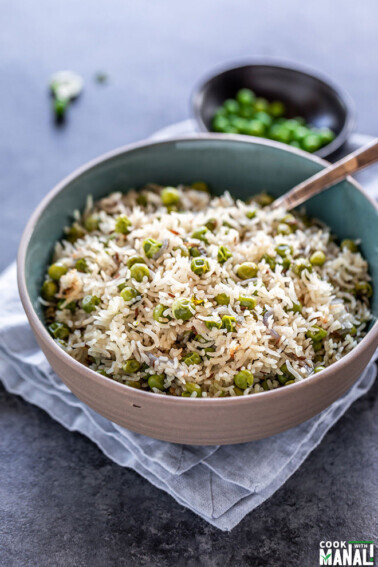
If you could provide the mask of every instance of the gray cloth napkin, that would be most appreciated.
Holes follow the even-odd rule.
[[[14,263],[0,275],[0,378],[6,389],[43,409],[54,419],[71,431],[78,431],[90,438],[111,459],[122,466],[132,468],[157,487],[162,489],[174,497],[176,501],[190,509],[221,530],[231,530],[251,511],[268,498],[294,473],[331,427],[344,413],[356,399],[365,394],[373,384],[376,374],[375,365],[371,362],[354,386],[341,398],[319,415],[295,428],[265,440],[232,446],[214,447],[181,446],[155,440],[130,432],[104,418],[86,406],[75,397],[54,373],[37,344],[28,323],[18,296]],[[184,122],[176,134],[187,134],[189,121]],[[181,130],[186,124],[186,131]]]

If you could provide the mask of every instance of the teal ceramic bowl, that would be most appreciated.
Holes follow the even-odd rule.
[[[119,149],[95,160],[72,174],[51,191],[33,214],[23,234],[18,257],[18,280],[21,299],[37,340],[57,374],[78,397],[102,415],[127,428],[143,434],[173,442],[195,444],[223,444],[244,442],[272,435],[301,423],[326,408],[349,388],[365,368],[378,344],[378,324],[372,325],[366,336],[352,352],[319,374],[285,388],[246,397],[200,400],[165,396],[139,391],[102,376],[76,362],[54,343],[45,328],[38,298],[46,266],[50,260],[55,241],[62,236],[64,226],[70,223],[73,209],[83,209],[88,194],[97,199],[115,190],[125,191],[152,181],[164,185],[188,184],[199,179],[207,181],[217,194],[227,189],[235,196],[244,199],[258,192],[266,191],[278,197],[295,185],[325,167],[326,162],[316,157],[274,142],[234,136],[205,134],[157,143],[143,143]],[[307,202],[308,213],[325,221],[340,238],[361,239],[362,252],[369,263],[375,290],[378,285],[378,228],[376,204],[366,196],[355,181],[349,179]],[[378,295],[375,291],[372,306],[373,314],[378,316]]]

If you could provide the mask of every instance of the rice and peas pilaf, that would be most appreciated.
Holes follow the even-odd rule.
[[[114,193],[94,204],[90,198],[83,214],[75,213],[75,221],[55,248],[54,263],[48,269],[41,296],[50,333],[68,354],[95,371],[132,387],[163,394],[191,397],[218,397],[253,394],[298,382],[330,365],[354,348],[361,338],[371,316],[368,299],[372,293],[367,263],[360,254],[356,242],[347,240],[337,245],[325,224],[302,215],[264,207],[272,201],[267,194],[258,195],[247,203],[232,198],[228,192],[219,197],[211,197],[205,183],[199,182],[192,186],[164,187],[151,184],[138,192]]]

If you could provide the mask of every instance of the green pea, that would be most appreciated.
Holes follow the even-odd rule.
[[[63,275],[67,273],[68,269],[69,268],[65,265],[59,262],[52,264],[48,269],[48,274],[53,280],[58,281]]]
[[[288,270],[289,269],[291,265],[291,260],[290,262],[289,258],[283,258],[282,261],[282,265],[284,270]]]
[[[328,128],[322,128],[318,130],[318,134],[320,138],[323,145],[330,144],[328,143],[332,142],[335,137],[335,133],[331,130]]]
[[[320,137],[316,134],[310,133],[302,140],[302,148],[306,151],[312,153],[318,150],[321,146],[322,145]]]
[[[236,396],[242,396],[244,392],[242,391],[244,390],[242,390],[236,386],[234,386],[234,391]]]
[[[149,239],[144,240],[142,246],[145,254],[147,258],[153,258],[156,253],[159,252],[160,248],[162,247],[162,243],[159,242],[152,238],[147,238]]]
[[[248,135],[260,137],[264,136],[265,131],[265,127],[263,123],[261,121],[254,119],[252,119],[246,123],[243,134],[244,133]]]
[[[300,125],[294,130],[293,135],[294,142],[295,141],[301,143],[302,140],[308,135],[310,131],[306,126]]]
[[[254,378],[253,373],[247,370],[242,370],[238,372],[237,372],[234,377],[234,382],[236,386],[243,390],[244,390],[253,385],[254,381]]]
[[[174,251],[178,250],[180,251],[180,255],[184,257],[189,257],[190,254],[188,250],[185,246],[180,246],[173,248]]]
[[[292,228],[292,232],[293,232],[297,229],[298,221],[296,217],[293,214],[289,213],[288,212],[281,220],[281,221],[287,224]]]
[[[314,373],[317,373],[322,371],[326,369],[325,368],[324,366],[316,366],[318,367],[314,368]]]
[[[303,306],[302,305],[300,302],[293,302],[293,305],[291,309],[294,313],[301,313],[302,311]]]
[[[54,338],[63,340],[67,339],[70,333],[69,327],[64,323],[58,322],[54,322],[48,326],[48,329],[50,333]]]
[[[246,213],[246,217],[251,220],[251,219],[255,218],[257,211],[255,210],[251,211],[249,211]]]
[[[127,386],[137,389],[141,389],[141,385],[139,381],[135,381],[127,380],[126,383]]]
[[[128,359],[122,366],[123,371],[127,374],[131,374],[136,372],[140,369],[141,365],[136,359]]]
[[[176,205],[170,205],[166,206],[167,213],[169,214],[173,212],[178,212],[178,206]]]
[[[195,307],[192,301],[185,298],[179,298],[173,301],[171,309],[175,319],[180,320],[186,321],[193,317],[195,313]]]
[[[279,101],[274,101],[270,103],[269,108],[268,110],[271,116],[276,117],[280,117],[284,115],[286,111],[286,108],[283,102]]]
[[[132,301],[134,299],[139,295],[138,291],[135,288],[127,286],[123,288],[120,294],[121,296],[124,300],[126,302]]]
[[[254,108],[251,106],[242,105],[240,109],[239,114],[240,116],[246,119],[249,119],[253,117],[254,115]]]
[[[204,226],[197,229],[192,233],[192,237],[205,242],[206,244],[207,242],[206,235],[209,231],[209,229],[205,226]]]
[[[125,215],[121,215],[123,216],[119,216],[116,220],[115,227],[115,231],[116,233],[127,234],[130,232],[130,228],[132,224],[128,217]]]
[[[218,224],[216,219],[215,218],[211,218],[205,223],[205,227],[212,232],[214,232]]]
[[[315,352],[319,352],[319,351],[323,350],[324,346],[322,342],[316,342],[314,343],[313,344],[313,348]]]
[[[232,254],[230,250],[225,246],[220,246],[218,249],[217,255],[217,259],[220,264],[221,264],[225,263],[228,259],[232,257]]]
[[[253,262],[243,262],[237,269],[236,273],[239,278],[243,280],[246,280],[251,278],[256,277],[256,276],[258,272],[258,266]]]
[[[228,114],[238,114],[240,107],[237,101],[233,99],[227,99],[223,104],[224,109],[225,109]]]
[[[292,255],[293,253],[293,248],[291,245],[283,244],[279,244],[275,249],[275,250],[277,253],[279,255],[284,258],[285,257],[290,254]]]
[[[98,229],[99,227],[99,220],[98,216],[94,215],[87,217],[84,222],[84,226],[85,228],[88,232],[92,232]]]
[[[200,364],[202,360],[200,356],[197,352],[192,352],[188,353],[182,357],[181,362],[185,363],[188,366]]]
[[[247,88],[243,88],[238,91],[236,96],[236,100],[238,101],[240,105],[246,105],[246,106],[250,105],[254,102],[256,97],[252,90],[251,90]]]
[[[191,262],[191,269],[195,274],[200,276],[206,273],[210,270],[210,266],[208,261],[206,258],[200,257],[196,257],[198,258],[194,258]]]
[[[280,369],[283,374],[279,375],[277,375],[277,380],[283,385],[290,379],[294,378],[294,377],[288,369],[286,363],[284,363],[280,368]]]
[[[233,228],[232,224],[231,224],[227,221],[222,221],[222,226],[228,227],[229,228]],[[228,231],[227,232],[228,234]]]
[[[285,235],[289,235],[292,233],[292,229],[291,228],[288,224],[282,222],[278,224],[277,229],[277,234]]]
[[[262,260],[264,260],[266,264],[268,264],[271,270],[274,271],[276,264],[275,259],[268,255],[269,254],[264,254],[261,259]]]
[[[307,259],[303,258],[299,258],[299,259],[294,260],[292,268],[293,272],[297,275],[301,275],[302,271],[306,270],[311,273],[312,272],[312,268],[311,264]]]
[[[261,385],[264,391],[269,391],[269,387],[267,381],[267,379],[263,380],[265,381],[262,381]]]
[[[357,296],[360,297],[365,296],[369,298],[371,297],[373,293],[373,289],[370,283],[368,282],[358,282],[355,286],[355,291]]]
[[[144,264],[146,263],[143,257],[139,256],[133,256],[128,260],[126,264],[128,268],[130,268],[135,264]]]
[[[285,386],[287,386],[295,383],[295,380],[288,380],[285,384]]]
[[[315,342],[319,342],[323,340],[327,335],[327,331],[324,329],[316,325],[313,325],[311,329],[306,332],[306,337],[309,338]]]
[[[272,118],[268,113],[264,111],[260,111],[255,114],[255,118],[261,122],[263,124],[266,129],[271,127],[272,123]]]
[[[236,327],[235,325],[236,321],[236,318],[232,316],[224,315],[221,320],[222,322],[221,326],[222,328],[227,330],[227,332],[234,332]]]
[[[146,207],[148,203],[148,200],[146,195],[142,193],[138,194],[138,195],[136,199],[136,202],[139,206]]]
[[[224,132],[226,128],[227,128],[229,124],[228,119],[224,116],[215,116],[212,122],[212,126],[214,131],[217,132]]]
[[[317,266],[321,266],[325,263],[326,259],[326,258],[325,254],[321,251],[317,251],[313,253],[310,258],[310,263],[313,265]]]
[[[195,397],[202,397],[202,390],[200,386],[198,384],[194,383],[187,383],[185,384],[186,392],[190,394],[190,395],[195,392],[198,395]]]
[[[94,311],[96,308],[96,306],[100,304],[100,300],[97,296],[87,295],[83,298],[82,303],[82,308],[86,313],[90,313]]]
[[[85,258],[81,258],[77,260],[75,264],[75,268],[80,272],[85,273],[89,271],[88,265],[86,260]]]
[[[224,133],[232,134],[236,134],[238,133],[238,129],[235,127],[231,125],[227,127],[226,127],[224,131]]]
[[[284,124],[274,124],[271,128],[269,133],[271,138],[277,141],[284,143],[288,143],[291,141],[292,135],[289,129],[286,128]]]
[[[222,293],[215,296],[215,300],[218,305],[228,305],[230,302],[230,298],[227,294],[223,293]]]
[[[109,377],[109,374],[103,369],[99,369],[101,370],[97,370],[96,372],[101,375],[107,377]]]
[[[273,203],[274,199],[274,197],[266,192],[261,192],[263,193],[258,194],[253,197],[254,202],[255,201],[262,207],[268,206]]]
[[[249,122],[245,119],[239,116],[237,117],[234,118],[236,119],[232,119],[232,126],[236,128],[239,133],[245,133],[247,129],[248,123]]]
[[[202,181],[198,181],[191,184],[191,187],[196,190],[202,192],[210,193],[210,190],[209,185]]]
[[[80,226],[73,224],[68,230],[65,236],[66,240],[67,240],[72,243],[76,242],[79,238],[81,238],[85,236],[85,232]]]
[[[148,377],[148,385],[151,389],[155,388],[161,391],[165,390],[164,386],[165,376],[164,374],[154,374]]]
[[[355,241],[348,239],[346,239],[341,242],[341,249],[347,248],[349,250],[354,253],[358,252],[358,246],[355,242]]]
[[[239,298],[239,302],[242,307],[245,307],[249,309],[249,310],[253,310],[256,306],[257,305],[257,301],[255,297],[240,296]]]
[[[298,127],[299,125],[298,121],[295,119],[288,119],[284,121],[285,127],[285,128],[289,130],[292,133],[294,133]]]
[[[298,141],[294,140],[293,139],[290,143],[290,145],[297,148],[301,148],[300,143]]]
[[[130,271],[130,277],[134,279],[139,283],[143,281],[144,277],[150,278],[150,271],[148,267],[144,264],[140,263],[136,263],[131,266]]]
[[[47,301],[51,301],[55,299],[55,295],[58,291],[58,287],[56,283],[48,280],[43,283],[41,290],[41,297]]]
[[[178,203],[180,199],[180,194],[178,190],[174,187],[165,187],[161,192],[161,198],[163,205],[167,206],[170,205],[174,205]]]
[[[222,325],[223,324],[219,321],[208,320],[206,321],[205,322],[205,326],[210,330],[214,328],[220,329]]]
[[[76,311],[77,305],[75,301],[73,301],[68,303],[67,304],[65,299],[62,299],[57,302],[57,307],[59,310],[63,309],[67,309],[71,312],[73,313]]]
[[[267,100],[264,98],[260,97],[255,99],[254,108],[256,112],[267,112],[269,108],[269,104]]]
[[[189,255],[192,257],[197,257],[201,256],[201,252],[197,246],[191,246],[189,250]]]
[[[160,323],[164,323],[168,322],[166,321],[172,319],[168,316],[169,317],[164,317],[163,314],[167,309],[167,307],[161,304],[157,304],[154,309],[153,312],[153,319],[158,322]]]

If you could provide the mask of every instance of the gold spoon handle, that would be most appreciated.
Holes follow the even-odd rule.
[[[368,144],[350,154],[297,185],[287,193],[282,196],[273,202],[271,208],[283,207],[287,210],[290,210],[305,202],[310,198],[342,180],[347,176],[358,171],[363,168],[378,161],[378,138],[376,138]]]

